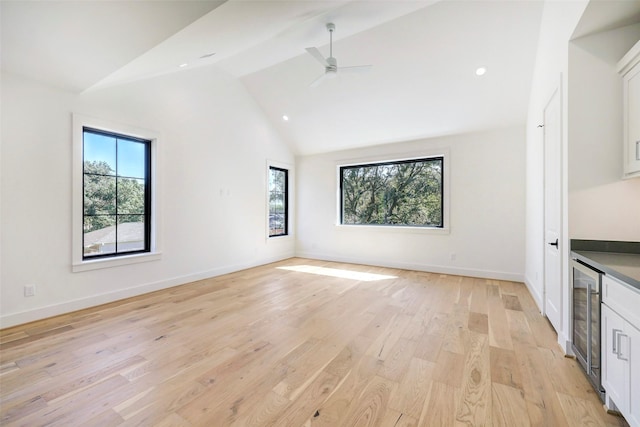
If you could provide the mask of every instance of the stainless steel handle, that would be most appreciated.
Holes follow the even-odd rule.
[[[617,357],[619,360],[628,361],[628,358],[622,357],[621,344],[621,337],[628,337],[628,335],[621,333],[620,332],[617,336]]]
[[[612,352],[617,355],[619,356],[618,350],[616,349],[620,346],[616,344],[619,342],[618,341],[617,334],[623,331],[619,329],[612,329],[613,336],[612,341]]]

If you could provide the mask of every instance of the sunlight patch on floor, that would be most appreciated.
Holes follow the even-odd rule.
[[[375,281],[393,279],[397,278],[397,276],[386,275],[371,273],[361,272],[339,269],[321,267],[306,265],[298,265],[294,266],[277,267],[275,268],[286,270],[327,276],[368,282]]]

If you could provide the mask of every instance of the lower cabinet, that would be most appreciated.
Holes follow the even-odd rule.
[[[617,313],[605,304],[602,304],[602,361],[603,365],[602,380],[606,393],[607,405],[610,409],[615,405],[631,426],[640,427],[640,331]]]

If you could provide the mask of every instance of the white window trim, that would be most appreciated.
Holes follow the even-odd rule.
[[[161,258],[160,243],[161,232],[160,227],[159,194],[158,151],[159,136],[157,132],[74,113],[72,117],[72,141],[73,145],[72,170],[72,272],[78,272],[104,268],[108,268],[137,263],[157,260]],[[151,141],[151,221],[150,252],[141,254],[123,255],[111,258],[83,259],[83,223],[83,157],[83,131],[85,127],[131,136]]]
[[[344,159],[336,162],[336,192],[335,205],[336,219],[335,226],[338,230],[345,231],[360,231],[368,233],[374,232],[387,233],[431,234],[435,235],[450,234],[450,188],[451,184],[450,175],[451,164],[450,157],[451,157],[449,148],[441,148],[437,149],[429,149],[408,153],[392,155],[375,155],[350,159]],[[340,168],[346,166],[353,166],[387,162],[401,161],[433,158],[434,157],[443,157],[443,166],[444,170],[443,177],[443,227],[425,227],[405,226],[340,224],[341,211]]]
[[[265,190],[265,231],[266,241],[270,242],[294,239],[295,211],[295,174],[294,165],[287,163],[269,159],[267,158],[265,172],[266,181],[264,186]],[[288,171],[288,195],[287,218],[288,223],[287,226],[288,234],[280,236],[269,236],[269,189],[270,167],[285,169]]]

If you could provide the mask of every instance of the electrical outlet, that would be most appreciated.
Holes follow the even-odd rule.
[[[455,261],[456,259],[456,253],[451,253],[450,255],[450,259],[451,261]]]
[[[36,288],[35,290],[35,285],[25,285],[24,288],[24,296],[26,297],[30,297],[35,296]]]

